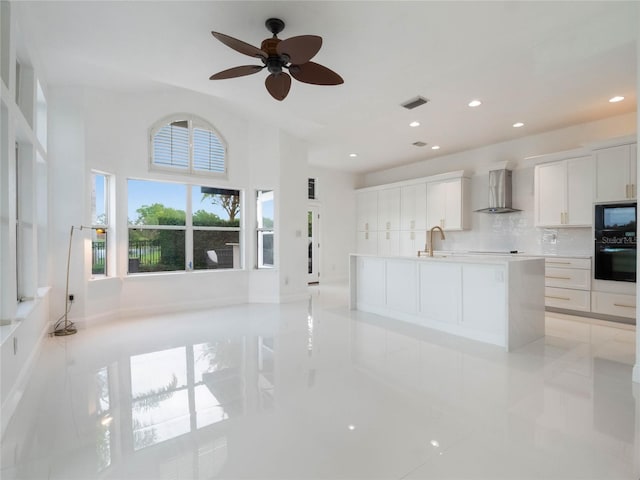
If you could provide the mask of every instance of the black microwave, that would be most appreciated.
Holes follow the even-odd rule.
[[[596,204],[594,210],[595,214],[594,221],[595,246],[594,255],[594,279],[636,282],[636,261],[637,207],[636,203],[616,203],[614,204]]]

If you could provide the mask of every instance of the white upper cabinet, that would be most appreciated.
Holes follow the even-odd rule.
[[[359,231],[377,231],[378,229],[377,223],[378,207],[378,191],[363,191],[361,192],[357,192],[356,198],[357,206],[357,222],[358,220],[357,229]]]
[[[427,250],[426,241],[426,230],[406,231],[404,230],[399,233],[399,252],[400,256],[413,257],[417,256],[418,250]]]
[[[469,179],[462,177],[452,179],[427,183],[426,191],[427,201],[427,230],[435,226],[439,226],[445,230],[462,230],[468,228],[467,224],[469,215],[469,198],[468,191]]]
[[[377,209],[378,221],[377,220],[378,230],[382,231],[399,230],[400,226],[400,188],[389,188],[389,189],[378,190],[378,207]]]
[[[637,155],[636,144],[629,144],[596,150],[594,151],[596,166],[596,202],[620,201],[636,199],[637,195],[636,175]]]
[[[576,226],[587,227],[592,225],[592,206],[594,199],[594,157],[579,157],[560,161],[535,165],[535,225],[539,227],[565,227]]]
[[[427,206],[426,193],[426,184],[420,184],[410,185],[401,187],[400,204],[400,230],[406,231],[423,230],[426,228],[426,210]]]

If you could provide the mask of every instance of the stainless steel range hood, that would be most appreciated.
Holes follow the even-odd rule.
[[[512,208],[512,170],[500,169],[498,170],[491,170],[489,173],[489,204],[488,208],[476,210],[476,212],[488,213],[492,214],[516,212],[521,210]]]

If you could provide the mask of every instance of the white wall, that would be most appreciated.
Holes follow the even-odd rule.
[[[349,254],[356,252],[356,234],[355,230],[356,220],[355,197],[354,187],[359,183],[359,175],[310,166],[309,171],[309,177],[316,179],[316,188],[317,200],[309,203],[320,206],[320,260],[319,264],[320,282],[347,281],[349,272]]]
[[[306,278],[302,273],[306,265],[303,239],[296,236],[297,231],[304,232],[305,221],[307,152],[306,145],[272,127],[256,124],[230,112],[215,98],[177,89],[148,93],[118,93],[95,89],[52,89],[49,100],[53,141],[50,153],[54,174],[50,192],[55,200],[52,211],[52,253],[56,257],[54,285],[54,312],[61,311],[64,302],[64,265],[69,225],[90,224],[90,175],[92,168],[116,175],[116,227],[109,233],[116,238],[118,257],[115,278],[89,280],[90,272],[88,232],[79,232],[74,244],[70,292],[77,296],[70,318],[97,321],[119,316],[128,316],[246,302],[250,300],[275,302],[306,294]],[[243,190],[245,194],[245,208],[242,220],[246,247],[245,269],[241,271],[206,271],[127,276],[127,178],[155,179],[197,184],[203,183]],[[148,171],[148,130],[155,122],[174,113],[191,113],[211,122],[227,142],[229,172],[227,180],[205,180],[186,176]],[[255,189],[274,189],[278,198],[276,232],[276,255],[280,266],[272,271],[255,272]]]

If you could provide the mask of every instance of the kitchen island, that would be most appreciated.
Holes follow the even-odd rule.
[[[377,314],[475,340],[501,346],[509,351],[544,337],[544,289],[544,259],[503,256],[480,256],[448,255],[429,257],[387,257],[353,254],[350,257],[350,308]]]

